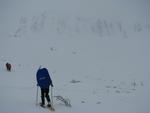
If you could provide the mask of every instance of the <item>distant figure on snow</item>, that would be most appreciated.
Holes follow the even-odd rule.
[[[46,68],[39,68],[36,74],[37,83],[37,87],[38,85],[41,89],[41,99],[42,103],[41,101],[40,106],[44,107],[45,105],[45,98],[46,98],[48,103],[47,106],[47,107],[51,107],[51,105],[50,100],[51,102],[49,95],[49,86],[51,85],[53,88],[53,84],[48,71]]]
[[[6,65],[6,67],[7,71],[11,71],[11,64],[7,62]]]

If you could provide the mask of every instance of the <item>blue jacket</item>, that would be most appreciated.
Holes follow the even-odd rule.
[[[37,85],[41,87],[42,88],[49,88],[50,84],[53,88],[53,84],[48,71],[46,68],[41,68],[43,69],[38,69],[36,76],[37,80]]]

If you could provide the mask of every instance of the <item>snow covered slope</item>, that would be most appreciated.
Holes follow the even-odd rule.
[[[39,66],[47,67],[52,75],[54,86],[53,92],[54,96],[60,95],[71,100],[71,108],[65,106],[62,102],[58,101],[54,98],[54,106],[56,110],[55,113],[101,113],[150,113],[150,107],[149,109],[150,101],[149,97],[150,93],[149,81],[150,71],[149,69],[150,65],[150,37],[150,18],[149,11],[150,2],[147,0],[0,0],[0,91],[0,113],[45,113],[50,111],[35,106],[36,100],[36,89],[37,91],[35,74]],[[12,65],[12,72],[7,72],[5,68],[5,63],[9,61]],[[38,101],[40,102],[40,90]]]

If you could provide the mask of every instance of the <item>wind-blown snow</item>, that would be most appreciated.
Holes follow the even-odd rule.
[[[71,100],[72,107],[66,107],[62,102],[58,101],[54,97],[54,106],[56,110],[55,113],[101,113],[150,113],[150,107],[149,109],[150,101],[149,97],[150,93],[149,81],[150,71],[149,69],[150,65],[150,37],[150,18],[149,11],[150,2],[147,0],[70,0],[0,0],[0,91],[0,113],[45,113],[50,111],[36,106],[36,93],[37,89],[36,82],[36,71],[40,65],[49,69],[54,86],[53,93],[54,96],[60,95]],[[6,61],[12,63],[12,71],[7,73],[5,66]],[[38,102],[40,102],[40,89],[39,94]]]

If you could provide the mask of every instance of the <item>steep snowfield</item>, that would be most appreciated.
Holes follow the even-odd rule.
[[[150,71],[149,69],[150,65],[150,38],[150,21],[149,8],[150,2],[147,0],[125,0],[127,1],[119,0],[43,0],[0,0],[0,91],[0,113],[46,113],[50,111],[36,106],[36,93],[37,89],[36,84],[36,72],[39,66],[41,65],[48,68],[54,83],[53,95],[55,96],[60,95],[71,100],[72,107],[66,107],[62,102],[58,101],[54,97],[54,106],[56,110],[56,113],[138,113],[150,113],[150,107],[149,109],[150,101],[149,97],[150,93],[149,81]],[[7,72],[5,68],[5,63],[9,61],[12,65],[12,72]],[[40,89],[38,101],[40,102]]]

